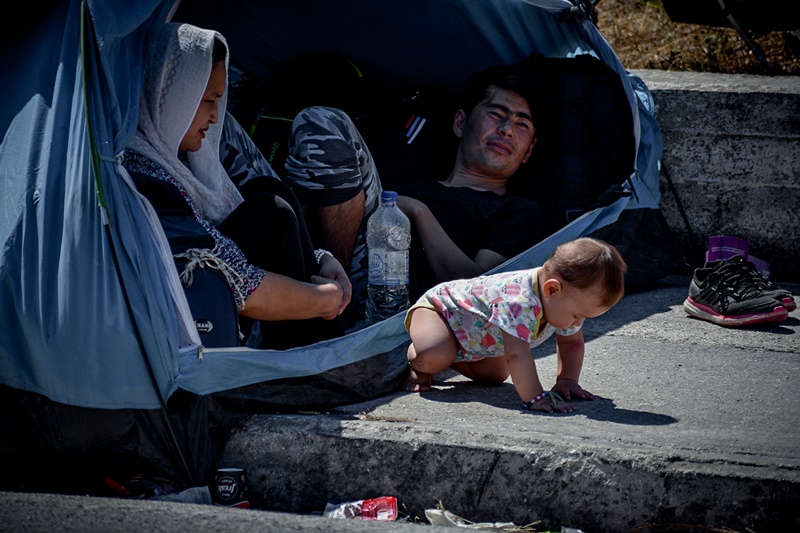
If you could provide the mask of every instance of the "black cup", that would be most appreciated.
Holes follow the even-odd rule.
[[[247,502],[246,493],[246,476],[245,469],[241,468],[218,468],[215,473],[213,483],[210,488],[212,498],[212,502],[216,505],[242,507]]]

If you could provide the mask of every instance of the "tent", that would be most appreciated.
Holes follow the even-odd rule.
[[[97,493],[106,475],[116,479],[138,473],[163,476],[187,487],[205,483],[228,431],[244,413],[262,410],[316,408],[378,396],[397,389],[404,377],[406,336],[401,315],[330,341],[284,351],[203,347],[174,269],[158,259],[166,240],[160,228],[148,221],[146,203],[119,171],[118,155],[136,130],[144,37],[150,27],[167,20],[188,21],[226,34],[234,67],[266,77],[293,56],[319,50],[333,51],[352,59],[380,85],[426,84],[457,88],[472,71],[494,64],[517,62],[533,52],[558,59],[592,55],[616,75],[628,106],[623,114],[634,136],[629,155],[633,168],[619,180],[624,192],[573,219],[559,231],[497,269],[525,268],[541,264],[558,243],[585,234],[625,232],[619,223],[641,212],[658,210],[661,138],[649,91],[640,80],[626,71],[587,15],[592,3],[561,0],[427,0],[330,2],[326,0],[228,1],[224,7],[202,0],[179,4],[172,0],[65,0],[24,8],[17,37],[5,43],[0,61],[9,86],[0,113],[0,245],[0,452],[0,488],[51,489]]]

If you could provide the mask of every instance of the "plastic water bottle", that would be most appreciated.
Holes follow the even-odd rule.
[[[368,324],[373,324],[393,316],[409,307],[409,295],[408,291],[409,271],[410,221],[397,206],[397,193],[392,191],[382,191],[381,196],[381,203],[367,222],[367,242],[369,258],[368,289],[368,296],[366,308],[366,319]]]

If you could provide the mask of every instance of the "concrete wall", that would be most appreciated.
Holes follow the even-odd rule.
[[[664,139],[664,161],[695,237],[694,242],[666,180],[662,174],[662,211],[686,252],[706,250],[709,236],[720,234],[736,236],[749,240],[752,254],[770,263],[772,281],[800,282],[800,177],[800,77],[775,77],[638,70],[634,72],[649,86],[656,103],[656,116],[660,123]],[[703,259],[696,254],[689,258],[694,266]]]

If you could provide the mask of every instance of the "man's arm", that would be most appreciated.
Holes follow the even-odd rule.
[[[469,257],[460,249],[456,245],[445,232],[428,207],[420,201],[406,196],[398,196],[398,205],[410,220],[414,226],[423,251],[438,281],[475,277],[505,261],[504,257],[497,253],[486,249],[480,250],[474,259]]]

